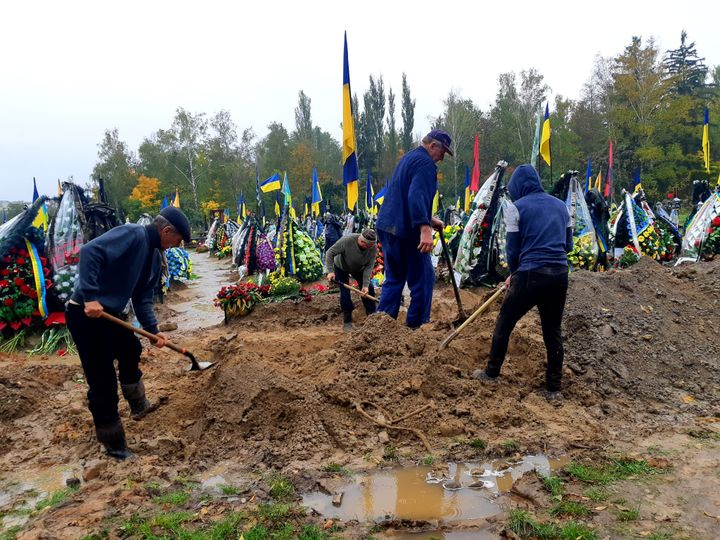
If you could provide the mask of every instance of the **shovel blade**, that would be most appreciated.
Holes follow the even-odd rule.
[[[197,361],[192,363],[187,366],[186,371],[200,371],[205,370],[216,364],[214,362],[202,361]]]

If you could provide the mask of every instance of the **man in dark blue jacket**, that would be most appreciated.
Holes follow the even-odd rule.
[[[442,230],[444,222],[432,216],[432,202],[438,188],[436,163],[444,158],[445,153],[452,155],[450,135],[441,130],[433,130],[422,139],[422,145],[407,153],[398,163],[387,189],[376,226],[383,253],[385,275],[378,310],[397,318],[403,290],[406,282],[410,290],[411,299],[406,318],[406,326],[416,328],[429,321],[434,281],[434,273],[430,258],[430,252],[433,246],[433,228]]]
[[[139,364],[142,347],[134,333],[100,317],[103,311],[119,317],[131,299],[138,320],[144,329],[156,335],[155,346],[162,347],[167,341],[165,335],[159,332],[152,305],[154,288],[159,278],[160,266],[160,250],[179,246],[182,241],[190,242],[190,227],[187,218],[177,207],[167,207],[148,225],[126,224],[112,229],[83,246],[80,252],[79,270],[73,294],[66,307],[66,322],[76,344],[88,385],[88,403],[95,425],[97,437],[109,455],[118,459],[126,459],[132,455],[127,446],[123,426],[118,413],[117,378],[113,360],[118,359],[119,378],[123,394],[129,404],[133,418],[138,419],[155,409],[159,403],[151,403],[146,397]]]
[[[539,312],[547,354],[546,389],[543,393],[547,399],[562,399],[561,384],[563,357],[563,347],[561,335],[561,325],[568,284],[568,271],[567,254],[573,248],[573,228],[567,207],[562,201],[544,192],[537,173],[531,165],[522,165],[515,170],[508,185],[508,191],[514,202],[508,206],[505,213],[507,232],[506,253],[511,275],[506,282],[508,288],[496,322],[488,363],[485,370],[475,370],[473,377],[486,381],[492,381],[498,377],[507,351],[510,335],[518,321],[531,309],[536,306]]]

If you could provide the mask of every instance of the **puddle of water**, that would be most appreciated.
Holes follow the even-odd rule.
[[[45,499],[55,492],[66,488],[66,480],[72,477],[79,477],[81,473],[80,469],[64,465],[35,471],[25,471],[21,477],[8,476],[0,479],[0,509],[9,513],[0,520],[0,530],[22,525],[28,520],[27,512],[22,511],[33,509],[37,503]]]
[[[431,531],[419,533],[397,532],[380,534],[378,538],[390,540],[431,540],[435,539],[440,540],[497,540],[497,534],[488,530],[480,529],[474,530],[442,531]]]
[[[352,482],[337,490],[344,494],[340,506],[332,505],[333,496],[318,491],[303,496],[303,504],[312,508],[324,516],[343,520],[376,521],[392,519],[455,521],[481,519],[500,513],[500,507],[493,501],[500,493],[510,490],[514,481],[527,472],[535,470],[544,475],[565,464],[567,460],[550,460],[546,457],[531,455],[516,463],[501,461],[486,463],[451,463],[444,469],[425,467],[416,467],[381,471],[365,475],[358,475]],[[467,534],[477,534],[476,530]]]

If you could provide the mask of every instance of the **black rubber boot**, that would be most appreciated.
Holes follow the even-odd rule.
[[[99,442],[103,444],[108,455],[119,460],[125,460],[134,456],[127,446],[124,429],[121,421],[119,419],[111,424],[96,425],[96,434]]]
[[[351,311],[349,312],[343,312],[343,328],[345,332],[349,332],[353,330],[352,319],[352,313]]]
[[[139,420],[149,413],[159,408],[160,402],[152,402],[146,398],[144,383],[141,378],[137,383],[121,385],[122,392],[130,407],[132,419]]]

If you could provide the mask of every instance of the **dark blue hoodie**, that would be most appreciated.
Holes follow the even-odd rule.
[[[508,191],[513,201],[507,208],[505,215],[507,228],[506,252],[509,266],[511,272],[532,270],[544,267],[567,267],[567,253],[573,249],[573,230],[566,205],[558,199],[545,193],[542,187],[536,170],[530,165],[522,165],[515,170],[508,185]]]

